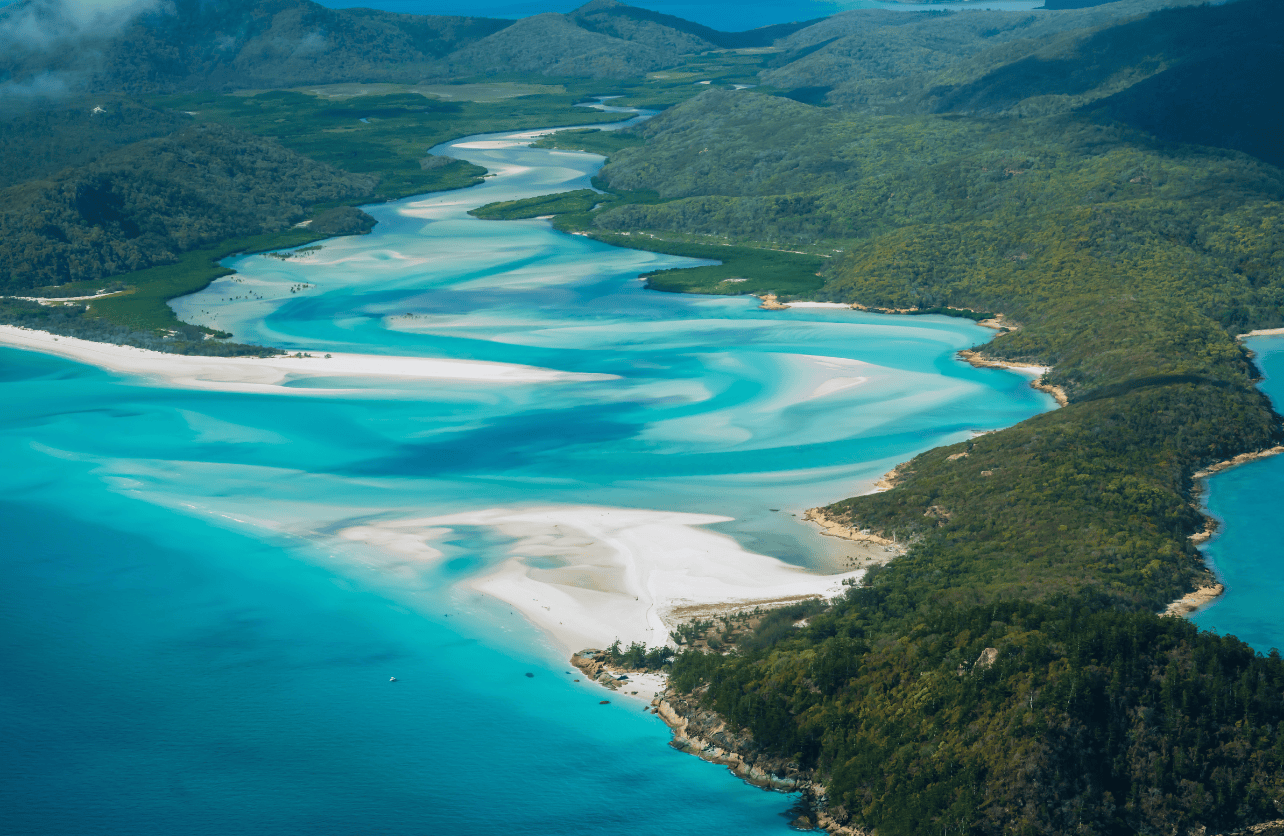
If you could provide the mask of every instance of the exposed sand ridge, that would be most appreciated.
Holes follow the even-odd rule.
[[[331,394],[337,391],[360,392],[364,390],[341,388],[292,388],[291,381],[320,377],[407,380],[467,381],[500,384],[560,382],[611,379],[612,375],[580,374],[513,364],[435,358],[334,353],[318,353],[312,357],[280,356],[261,358],[169,354],[128,346],[84,340],[0,324],[0,345],[39,351],[114,371],[139,376],[167,386],[209,390],[301,395]]]

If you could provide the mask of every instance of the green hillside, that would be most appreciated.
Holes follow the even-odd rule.
[[[609,93],[665,112],[628,132],[572,131],[541,144],[607,154],[596,188],[482,207],[475,214],[497,220],[556,215],[554,224],[613,244],[719,261],[648,277],[652,289],[847,302],[878,309],[1003,315],[1004,328],[980,350],[989,358],[1044,365],[1069,404],[1016,426],[918,456],[900,470],[893,490],[834,501],[826,516],[910,543],[910,550],[831,605],[809,604],[771,614],[726,654],[686,650],[673,662],[673,681],[689,701],[725,719],[718,743],[816,779],[834,818],[872,834],[1212,834],[1284,817],[1284,661],[1155,613],[1211,578],[1189,537],[1204,526],[1191,477],[1208,464],[1281,443],[1284,427],[1254,383],[1258,372],[1235,334],[1284,324],[1284,176],[1276,79],[1284,77],[1278,0],[1203,6],[1192,0],[1136,0],[1026,13],[857,10],[802,24],[729,34],[607,0],[514,23],[325,9],[300,0],[225,1],[168,18],[162,11],[102,32],[92,67],[67,83],[106,102],[98,114],[82,98],[11,114],[0,136],[7,155],[32,154],[30,169],[6,156],[0,271],[8,290],[65,294],[119,284],[128,294],[65,309],[6,299],[0,321],[171,351],[256,353],[176,321],[164,302],[210,281],[223,255],[369,228],[350,204],[472,184],[481,170],[428,152],[456,135],[615,119],[572,104]],[[67,72],[77,54],[8,51],[0,75],[10,87]],[[496,95],[444,99],[440,84]],[[0,27],[31,10],[22,2],[0,13]]]
[[[1010,327],[983,349],[990,357],[1053,366],[1046,380],[1068,393],[1069,406],[1002,431],[920,455],[901,470],[895,489],[833,503],[826,516],[912,543],[910,550],[828,609],[808,608],[802,630],[771,620],[726,656],[687,650],[674,664],[675,682],[744,733],[744,751],[792,763],[825,784],[833,816],[876,833],[1183,833],[1203,826],[1219,832],[1284,815],[1284,706],[1278,698],[1281,661],[1153,614],[1209,577],[1189,538],[1204,525],[1192,501],[1192,473],[1211,463],[1280,443],[1281,421],[1252,383],[1257,372],[1233,335],[1284,324],[1284,172],[1271,164],[1273,111],[1260,105],[1279,61],[1275,6],[1251,0],[1220,7],[1177,9],[1104,29],[1056,35],[1062,70],[1052,71],[1026,42],[1001,65],[890,116],[833,96],[823,108],[760,91],[709,90],[616,139],[597,184],[611,192],[594,211],[558,219],[611,241],[642,240],[649,249],[715,257],[720,250],[803,251],[821,257],[819,288],[775,278],[777,292],[889,309],[1002,311]],[[691,270],[687,290],[718,293]],[[976,666],[986,647],[996,648],[994,665]],[[929,23],[896,23],[898,36]]]

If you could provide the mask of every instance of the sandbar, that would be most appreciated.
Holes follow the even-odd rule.
[[[774,606],[815,597],[832,597],[845,591],[844,580],[857,580],[864,571],[819,575],[772,557],[746,551],[731,537],[702,528],[730,518],[704,514],[594,506],[548,506],[531,508],[503,507],[427,518],[377,522],[346,536],[408,553],[415,536],[426,542],[440,537],[443,529],[486,526],[514,539],[508,558],[490,572],[464,582],[468,588],[506,603],[547,634],[567,656],[585,648],[604,648],[617,639],[625,645],[638,641],[652,647],[669,643],[669,632],[681,622],[739,610]]]
[[[138,376],[150,382],[169,387],[241,392],[307,395],[360,392],[365,390],[351,387],[323,388],[294,388],[289,383],[310,378],[414,380],[467,381],[500,384],[538,383],[609,379],[612,375],[580,374],[522,365],[450,359],[334,353],[314,352],[312,357],[277,356],[268,358],[179,355],[114,344],[95,342],[0,324],[0,345],[52,354],[112,371]]]

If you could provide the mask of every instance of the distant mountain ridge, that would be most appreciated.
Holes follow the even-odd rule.
[[[880,112],[925,111],[937,88],[975,81],[1022,58],[1057,49],[1061,38],[1170,7],[1196,4],[1202,0],[1122,0],[1086,9],[1047,13],[856,10],[823,18],[731,33],[613,0],[595,0],[567,14],[548,13],[517,20],[399,14],[367,9],[330,9],[307,0],[137,0],[117,13],[86,17],[63,0],[22,0],[0,9],[0,92],[8,101],[73,92],[140,94],[194,90],[268,89],[345,81],[409,81],[504,75],[622,79],[674,66],[708,51],[765,47],[780,50],[763,82],[798,94],[799,100]]]
[[[602,78],[634,76],[680,63],[687,56],[717,49],[768,46],[816,21],[777,25],[739,33],[720,32],[689,21],[608,0],[596,0],[568,14],[544,14],[515,21],[484,18],[399,14],[368,9],[330,9],[308,0],[172,0],[161,5],[145,0],[114,17],[84,20],[58,0],[20,0],[0,10],[0,90],[12,98],[83,92],[110,92],[131,95],[201,89],[219,90],[273,88],[343,81],[415,81],[423,79],[514,73]]]
[[[136,94],[193,89],[267,88],[344,80],[420,78],[425,68],[451,52],[510,26],[512,21],[477,18],[404,15],[366,9],[330,9],[306,0],[172,0],[105,28],[76,31],[76,23],[55,0],[22,0],[0,10],[0,34],[7,34],[0,56],[0,80],[12,89],[23,84],[31,92],[114,92]],[[47,32],[59,30],[75,32],[74,37],[15,38],[24,31]]]

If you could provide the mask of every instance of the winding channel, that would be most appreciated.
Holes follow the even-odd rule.
[[[500,381],[313,374],[289,379],[278,394],[178,388],[31,352],[0,348],[0,429],[3,616],[0,655],[9,683],[0,693],[0,730],[7,742],[0,801],[17,833],[169,833],[784,833],[789,798],[747,787],[721,769],[668,749],[666,729],[638,700],[611,695],[567,673],[567,648],[637,602],[642,636],[664,638],[654,616],[678,575],[709,593],[781,574],[800,582],[844,568],[847,547],[800,521],[803,509],[867,489],[880,474],[920,451],[1014,423],[1054,406],[1016,373],[968,367],[954,354],[991,336],[973,323],[934,317],[893,318],[822,306],[763,312],[755,299],[686,297],[645,291],[639,273],[694,262],[559,234],[546,221],[484,222],[465,214],[481,204],[586,187],[601,157],[527,147],[533,133],[468,137],[434,150],[482,164],[494,175],[477,187],[366,208],[380,223],[369,236],[335,239],[287,259],[251,255],[231,260],[237,273],[174,305],[182,317],[323,360],[326,352],[475,361],[558,374]],[[592,599],[609,605],[574,613],[580,633],[560,622],[557,608]]]

